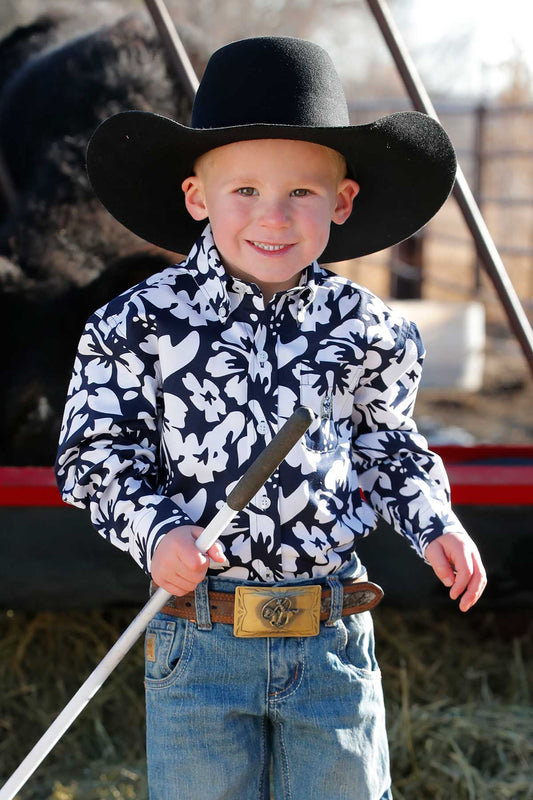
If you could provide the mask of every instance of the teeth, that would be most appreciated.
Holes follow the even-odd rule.
[[[260,249],[268,251],[277,251],[282,249],[287,246],[283,244],[276,245],[274,244],[271,245],[259,242],[254,241],[253,244]]]

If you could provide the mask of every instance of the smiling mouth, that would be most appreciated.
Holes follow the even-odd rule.
[[[270,244],[256,241],[252,241],[251,244],[257,248],[264,251],[269,252],[274,252],[282,250],[291,246],[288,244]]]

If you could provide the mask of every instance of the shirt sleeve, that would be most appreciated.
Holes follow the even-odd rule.
[[[106,317],[99,311],[89,320],[81,337],[66,401],[56,465],[56,478],[64,501],[77,507],[90,510],[92,523],[99,533],[117,547],[130,553],[138,565],[149,575],[153,553],[162,536],[177,526],[191,523],[190,518],[169,498],[160,491],[158,479],[159,445],[161,420],[159,366],[155,337],[147,321],[126,306],[119,315]]]
[[[418,433],[412,414],[421,375],[424,352],[419,333],[415,324],[390,316],[370,332],[371,341],[365,357],[363,371],[355,394],[353,455],[355,467],[359,475],[359,484],[367,502],[398,532],[406,537],[422,558],[429,542],[448,531],[465,531],[451,508],[449,482],[441,458],[430,450],[424,437]]]

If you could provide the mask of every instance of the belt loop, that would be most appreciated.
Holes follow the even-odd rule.
[[[325,625],[328,627],[334,626],[337,620],[341,619],[343,607],[343,585],[340,578],[333,576],[327,577],[327,582],[331,590],[330,609],[330,615]]]
[[[205,579],[195,587],[196,622],[198,629],[207,631],[212,630],[212,626],[210,614],[208,583],[208,578]]]

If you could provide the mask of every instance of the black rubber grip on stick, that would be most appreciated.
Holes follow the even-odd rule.
[[[284,459],[292,448],[309,427],[314,418],[314,411],[301,405],[295,411],[245,473],[227,497],[226,502],[229,507],[235,511],[239,511],[243,509]]]

